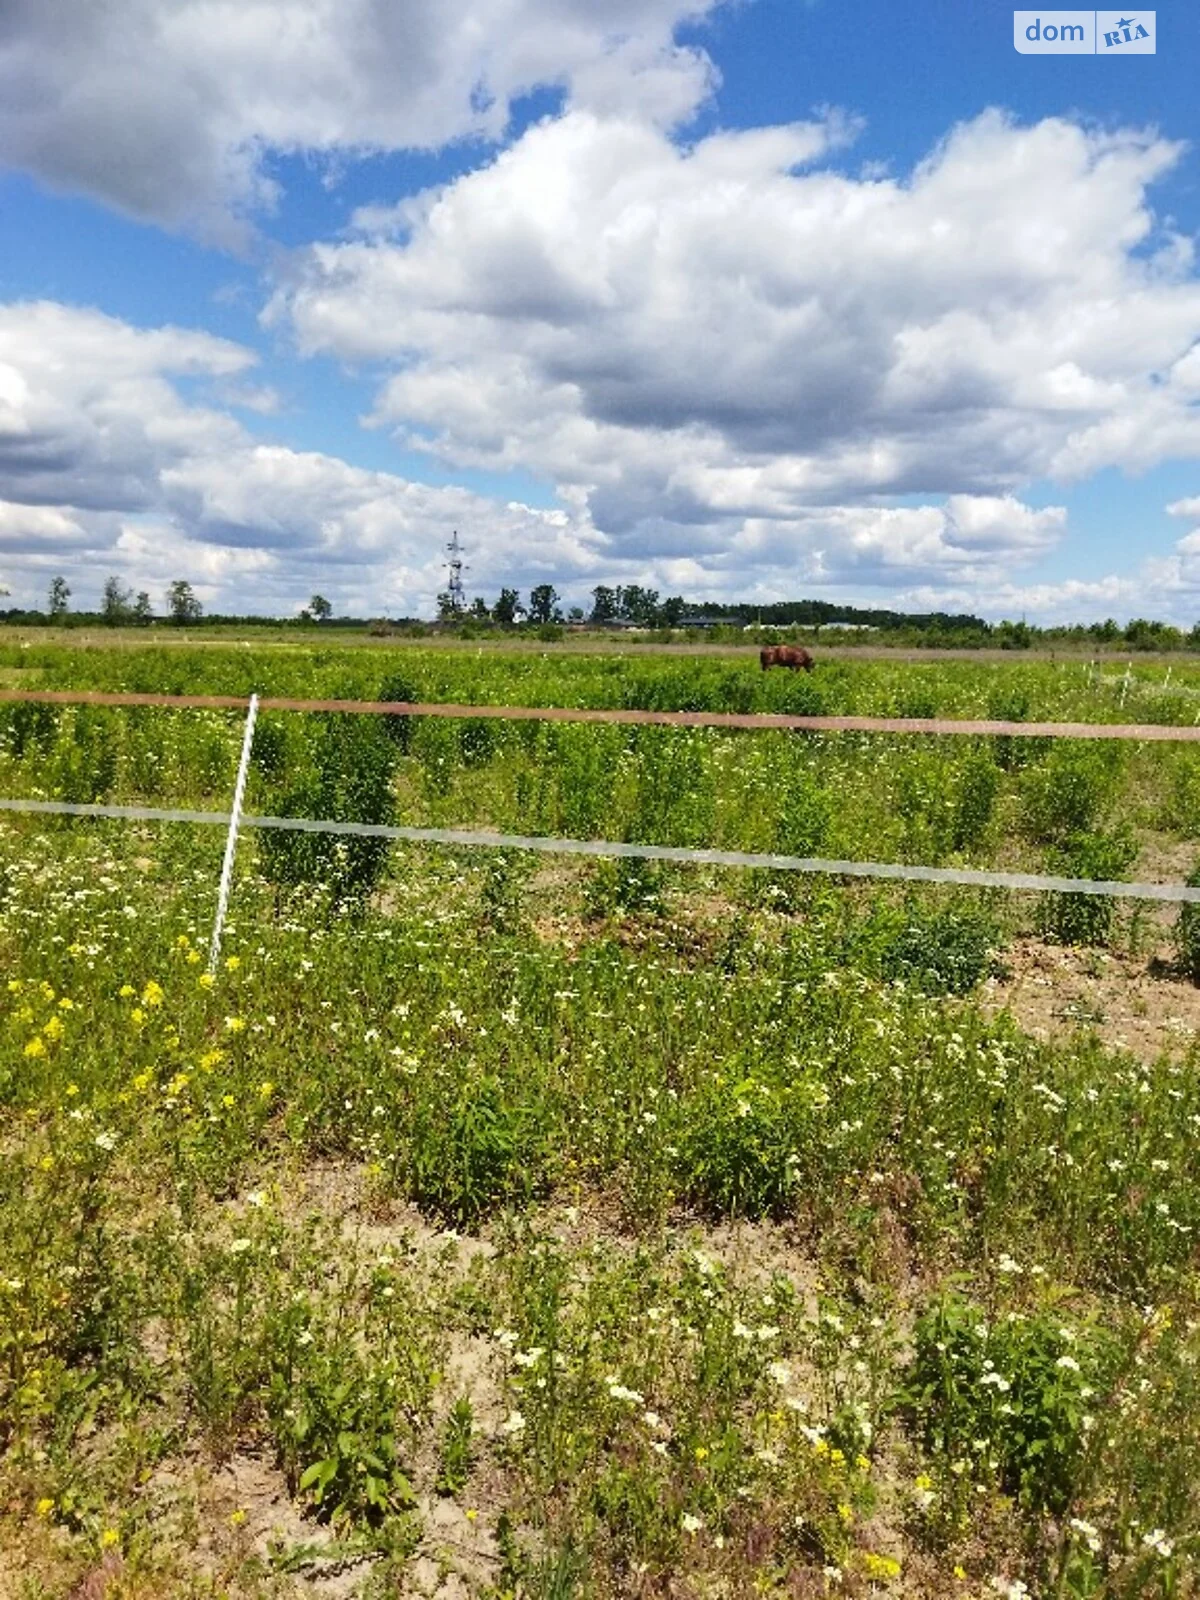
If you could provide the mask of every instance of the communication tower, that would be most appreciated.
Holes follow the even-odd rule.
[[[466,609],[466,599],[463,581],[463,573],[467,568],[462,558],[462,550],[456,529],[446,547],[450,558],[447,564],[449,571],[448,591],[451,609],[455,615],[462,615]]]

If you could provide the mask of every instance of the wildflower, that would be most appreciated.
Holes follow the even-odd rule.
[[[224,1052],[218,1048],[201,1054],[199,1061],[199,1068],[205,1072],[210,1072],[224,1061]]]
[[[524,1431],[526,1424],[525,1419],[519,1411],[512,1410],[501,1425],[501,1432],[508,1436],[515,1436]]]
[[[45,1024],[42,1031],[45,1038],[55,1041],[61,1038],[64,1032],[64,1026],[60,1018],[52,1015]]]
[[[39,1036],[35,1036],[26,1043],[23,1054],[29,1058],[36,1059],[46,1056],[47,1052],[44,1040]]]
[[[1100,1540],[1098,1530],[1091,1524],[1081,1518],[1071,1518],[1069,1525],[1072,1529],[1081,1535],[1091,1551],[1095,1554],[1100,1548]]]
[[[639,1393],[620,1384],[614,1378],[608,1378],[608,1387],[610,1398],[637,1405],[645,1405],[644,1396]]]
[[[139,1007],[135,1007],[130,1014],[131,1023],[137,1028],[140,1028],[144,1023],[146,1019],[145,1012]]]
[[[109,1549],[115,1547],[119,1542],[119,1534],[115,1529],[107,1528],[100,1534],[99,1544],[102,1549]]]
[[[225,1025],[227,1030],[232,1033],[239,1033],[245,1030],[246,1024],[245,1019],[240,1016],[226,1016],[225,1021]]]
[[[956,1564],[953,1569],[953,1576],[960,1581],[966,1581],[967,1577],[966,1570],[960,1564]]]
[[[768,1372],[773,1381],[781,1387],[785,1387],[792,1381],[792,1369],[784,1362],[778,1361],[770,1364],[768,1368]]]
[[[237,971],[241,964],[240,957],[236,955],[231,955],[226,958],[225,963],[225,969],[231,972]]]
[[[266,1195],[264,1191],[258,1190],[248,1192],[246,1196],[247,1204],[255,1208],[260,1208],[266,1203]]]
[[[68,996],[62,996],[58,1003],[60,1009],[68,1012],[76,1008],[73,1001]]]
[[[229,1521],[232,1527],[239,1527],[247,1520],[247,1509],[239,1507],[230,1514]]]
[[[1072,1357],[1068,1355],[1063,1355],[1058,1358],[1055,1364],[1057,1368],[1076,1372],[1080,1371],[1079,1363]]]
[[[94,1142],[97,1147],[106,1152],[110,1152],[115,1148],[116,1142],[116,1135],[110,1131],[103,1131],[96,1135]]]
[[[264,1100],[269,1099],[275,1089],[275,1084],[269,1080],[261,1083],[259,1087],[259,1094]]]
[[[53,1499],[49,1497],[41,1497],[36,1504],[36,1513],[38,1517],[45,1518],[49,1517],[53,1511],[55,1503]]]
[[[252,1248],[252,1241],[248,1238],[244,1237],[234,1238],[230,1246],[230,1254],[243,1254]]]
[[[901,1562],[894,1557],[868,1552],[864,1559],[864,1564],[867,1575],[871,1578],[883,1581],[889,1581],[898,1577],[901,1571]]]
[[[143,989],[141,1000],[143,1005],[153,1008],[160,1007],[165,996],[162,988],[155,980],[150,980]]]
[[[1163,1529],[1157,1528],[1143,1536],[1142,1542],[1144,1547],[1152,1549],[1164,1560],[1169,1558],[1173,1552],[1173,1542],[1167,1538]]]
[[[465,1517],[469,1522],[474,1523],[477,1519],[479,1514],[477,1508],[468,1508],[465,1512]]]
[[[681,1526],[683,1530],[693,1536],[704,1527],[703,1519],[689,1513],[684,1513],[681,1519]]]
[[[132,985],[126,983],[121,986],[118,992],[120,998],[131,998],[135,996],[136,992]]]
[[[205,990],[210,990],[214,987],[215,979],[211,973],[205,972],[200,975],[197,981],[199,987]]]
[[[1005,1597],[1005,1600],[1023,1600],[1031,1592],[1021,1579],[1010,1580],[998,1575],[991,1579],[991,1588],[997,1593]]]
[[[922,1509],[928,1509],[937,1498],[933,1488],[933,1482],[929,1475],[923,1473],[918,1475],[915,1480],[916,1498]]]

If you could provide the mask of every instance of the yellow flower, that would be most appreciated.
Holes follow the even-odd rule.
[[[56,991],[47,981],[43,980],[39,986],[40,993],[47,1002],[53,1002],[56,997]]]
[[[152,1083],[152,1075],[150,1071],[143,1071],[135,1076],[132,1081],[134,1088],[144,1091]]]
[[[198,983],[201,988],[206,990],[210,990],[214,987],[215,979],[211,973],[205,972],[199,976]]]
[[[70,1011],[75,1009],[75,1003],[68,996],[62,996],[58,1002],[59,1008],[66,1011]]]
[[[853,1515],[852,1508],[847,1504],[843,1503],[839,1503],[836,1508],[838,1516],[845,1526],[849,1526],[853,1520]]]
[[[102,1549],[109,1549],[119,1544],[119,1534],[115,1529],[107,1528],[101,1533],[99,1542]]]
[[[49,1497],[41,1497],[36,1504],[36,1515],[42,1518],[46,1518],[50,1516],[54,1509],[55,1503],[53,1499]]]
[[[19,992],[23,985],[23,980],[15,978],[8,980],[7,987],[9,993],[14,993]]]
[[[203,1053],[199,1059],[199,1068],[205,1072],[210,1072],[224,1061],[224,1052],[219,1048]]]
[[[222,1095],[222,1105],[227,1109],[232,1108],[236,1103],[235,1097],[231,1094]]]
[[[227,1030],[232,1033],[239,1033],[244,1030],[246,1026],[246,1022],[244,1018],[240,1016],[226,1016],[225,1023]]]
[[[153,1008],[160,1006],[164,998],[164,990],[156,981],[152,980],[146,984],[142,994],[142,1004]]]
[[[186,958],[187,963],[194,965],[199,963],[201,959],[200,953],[194,949],[188,951]]]
[[[191,942],[189,937],[186,933],[182,933],[176,937],[175,945],[177,949],[185,950],[189,948]]]
[[[845,1463],[845,1455],[840,1449],[834,1448],[830,1454],[830,1460],[835,1465],[840,1466]]]
[[[865,1557],[864,1564],[867,1575],[872,1578],[887,1581],[898,1577],[901,1571],[901,1562],[893,1557],[868,1552]]]
[[[953,1574],[956,1579],[960,1581],[966,1581],[967,1577],[965,1569],[960,1565],[956,1564],[953,1570]]]
[[[260,1094],[263,1099],[269,1098],[275,1089],[275,1084],[270,1081],[265,1081],[260,1084]]]
[[[70,1097],[76,1097],[79,1093],[79,1089],[77,1084],[71,1081],[66,1088],[66,1094]]]
[[[46,1171],[54,1170],[55,1162],[54,1157],[48,1154],[41,1158],[38,1164],[41,1170]]]
[[[478,1518],[478,1510],[474,1508],[470,1508],[466,1510],[465,1515],[468,1521],[473,1522]]]
[[[695,1450],[695,1457],[697,1461],[704,1461],[709,1455],[709,1450],[703,1446],[698,1446]]]
[[[246,1521],[247,1515],[247,1509],[239,1507],[232,1512],[229,1519],[231,1525],[235,1527],[241,1526]]]
[[[146,1018],[145,1013],[140,1007],[136,1007],[130,1012],[131,1022],[135,1027],[140,1029],[144,1025]]]
[[[236,955],[231,955],[225,959],[226,970],[233,972],[238,970],[241,964],[240,957]]]
[[[41,1036],[35,1036],[27,1042],[24,1048],[24,1055],[29,1058],[40,1058],[46,1056],[47,1052],[46,1046]]]
[[[52,1015],[45,1024],[42,1031],[45,1037],[54,1040],[61,1038],[64,1032],[64,1025],[59,1017]]]
[[[127,983],[122,985],[118,992],[120,998],[132,998],[136,992],[132,985]]]

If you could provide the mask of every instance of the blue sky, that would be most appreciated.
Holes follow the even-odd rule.
[[[1130,58],[1027,56],[1013,50],[1011,7],[922,0],[910,7],[787,0],[443,0],[348,0],[334,12],[318,0],[117,0],[84,26],[67,0],[13,0],[0,44],[0,577],[18,603],[37,604],[58,571],[88,607],[110,572],[158,600],[173,577],[188,577],[211,609],[295,612],[316,589],[355,614],[431,614],[451,529],[467,543],[477,592],[547,581],[581,604],[596,583],[640,582],[694,599],[823,598],[1042,618],[1200,617],[1200,177],[1196,99],[1200,14],[1181,6],[1156,12],[1157,54]]]

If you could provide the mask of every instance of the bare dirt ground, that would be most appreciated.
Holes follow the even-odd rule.
[[[1022,1028],[1042,1039],[1069,1036],[1080,1031],[1096,1031],[1106,1046],[1128,1050],[1147,1058],[1185,1053],[1200,1033],[1200,988],[1171,969],[1171,947],[1164,942],[1152,952],[1135,955],[1049,945],[1030,937],[1016,940],[1003,954],[1008,976],[986,981],[979,998],[990,1011],[1009,1010]]]

